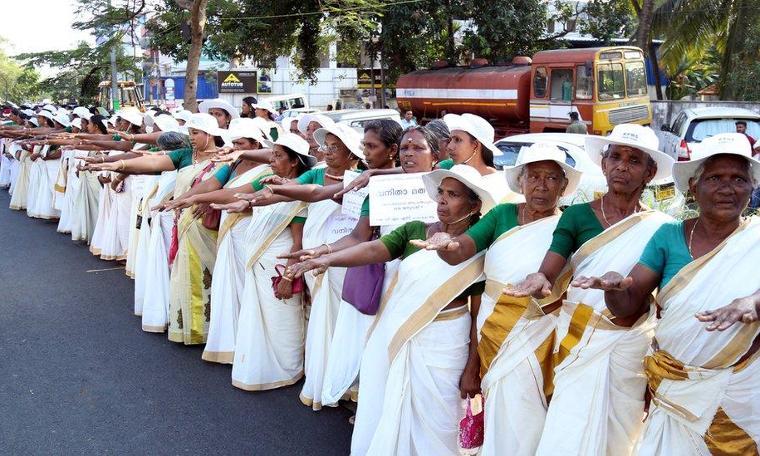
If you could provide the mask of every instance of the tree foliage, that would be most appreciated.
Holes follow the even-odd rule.
[[[38,83],[39,79],[39,75],[34,69],[22,66],[17,62],[6,55],[4,51],[0,47],[0,99],[9,100],[17,103],[21,103],[25,101],[32,100],[38,96],[40,88]],[[4,41],[0,37],[0,45]]]

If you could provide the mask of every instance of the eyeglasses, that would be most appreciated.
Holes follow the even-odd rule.
[[[326,146],[322,146],[321,149],[323,152],[327,152],[334,153],[340,150],[339,146],[335,145],[324,145]]]

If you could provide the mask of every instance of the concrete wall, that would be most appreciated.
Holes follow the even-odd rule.
[[[751,110],[760,114],[760,102],[724,101],[680,101],[664,100],[662,101],[652,100],[653,114],[653,120],[652,127],[659,131],[662,124],[670,125],[677,115],[683,110],[706,107],[742,108]]]

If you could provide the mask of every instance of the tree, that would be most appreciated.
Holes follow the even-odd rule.
[[[8,57],[2,49],[0,49],[0,98],[18,103],[21,103],[36,98],[39,94],[39,88],[38,84],[39,76],[35,69],[24,67],[14,60]],[[0,44],[4,41],[1,37]]]
[[[578,26],[581,33],[588,34],[608,45],[612,43],[612,39],[621,36],[627,37],[633,35],[636,27],[636,18],[631,1],[607,0],[590,0],[587,4],[583,12],[583,19]]]
[[[198,108],[196,98],[196,93],[199,64],[201,56],[206,22],[206,10],[209,0],[177,0],[177,3],[182,7],[190,10],[190,32],[191,40],[190,47],[187,59],[184,102],[184,107],[192,112],[198,112]]]
[[[47,66],[59,69],[57,74],[40,82],[42,89],[52,97],[58,100],[64,100],[77,99],[81,102],[95,102],[98,94],[98,84],[110,76],[110,48],[115,45],[117,52],[117,68],[120,72],[131,73],[135,79],[141,72],[132,56],[125,56],[122,47],[117,44],[121,42],[121,36],[117,34],[101,45],[93,47],[81,41],[76,49],[63,51],[51,51],[22,54],[15,58],[24,62],[25,67],[32,69],[36,67]]]

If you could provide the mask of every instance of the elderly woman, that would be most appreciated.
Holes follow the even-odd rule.
[[[661,317],[656,329],[651,351],[644,361],[652,403],[646,426],[637,448],[639,455],[757,454],[760,431],[760,421],[756,409],[760,396],[760,374],[756,354],[760,345],[758,318],[760,310],[760,280],[757,275],[757,259],[760,254],[760,227],[756,218],[744,221],[741,216],[760,177],[760,162],[754,159],[748,143],[740,133],[719,134],[704,140],[693,154],[691,161],[673,164],[673,175],[678,190],[693,194],[699,209],[699,217],[664,224],[651,237],[638,263],[626,276],[614,269],[599,277],[577,277],[572,285],[602,291],[610,313],[618,318],[635,318],[649,311],[651,293],[658,288],[657,303]]]
[[[659,143],[653,131],[645,126],[619,124],[608,137],[587,137],[586,149],[595,163],[600,163],[608,184],[608,193],[593,202],[571,206],[564,211],[559,221],[550,247],[537,273],[531,274],[522,282],[504,291],[511,296],[545,298],[556,300],[566,292],[558,318],[555,351],[554,391],[537,453],[543,455],[568,454],[631,454],[632,445],[641,430],[644,411],[643,395],[645,386],[641,361],[650,342],[655,321],[654,312],[641,317],[616,318],[606,310],[602,292],[567,286],[572,276],[596,276],[613,269],[628,274],[637,262],[649,237],[664,223],[672,219],[666,215],[642,208],[639,202],[641,193],[649,182],[669,176],[672,159],[657,149]]]
[[[292,266],[289,271],[295,278],[312,269],[319,273],[336,266],[357,266],[402,258],[396,284],[386,292],[386,299],[364,353],[361,370],[361,387],[351,454],[457,454],[457,424],[462,414],[459,380],[467,360],[470,323],[467,300],[482,293],[482,288],[474,284],[482,273],[483,255],[479,254],[457,266],[451,266],[440,260],[435,253],[422,250],[410,244],[411,240],[425,240],[435,233],[446,232],[453,236],[461,235],[478,219],[480,213],[493,207],[494,201],[476,170],[465,166],[457,166],[449,170],[437,170],[423,177],[429,196],[437,200],[439,221],[431,224],[417,221],[407,223],[377,240],[364,243]]]
[[[169,259],[172,264],[169,316],[169,340],[189,344],[205,343],[210,317],[210,297],[211,275],[216,257],[217,226],[203,226],[207,218],[197,218],[192,208],[181,212],[175,222],[176,230],[169,253]],[[216,150],[215,139],[221,135],[216,119],[207,113],[193,114],[188,124],[192,149],[180,149],[165,154],[149,155],[113,163],[91,165],[93,169],[108,170],[131,174],[142,174],[178,170],[174,192],[175,197],[182,195],[191,187],[213,176],[218,165],[210,161]]]
[[[507,182],[512,190],[525,196],[526,203],[498,205],[462,235],[454,238],[445,233],[439,233],[427,241],[413,241],[414,245],[437,251],[440,257],[449,264],[458,264],[486,249],[484,269],[486,280],[485,292],[479,306],[471,302],[472,324],[470,338],[470,355],[459,385],[464,395],[473,396],[482,390],[486,399],[484,410],[486,414],[485,438],[481,453],[485,455],[533,455],[540,439],[552,384],[551,360],[557,316],[542,313],[540,306],[526,298],[500,298],[502,288],[510,283],[515,283],[539,267],[559,219],[558,198],[574,193],[582,173],[565,163],[566,155],[555,146],[537,143],[520,152],[515,166],[506,170]]]

